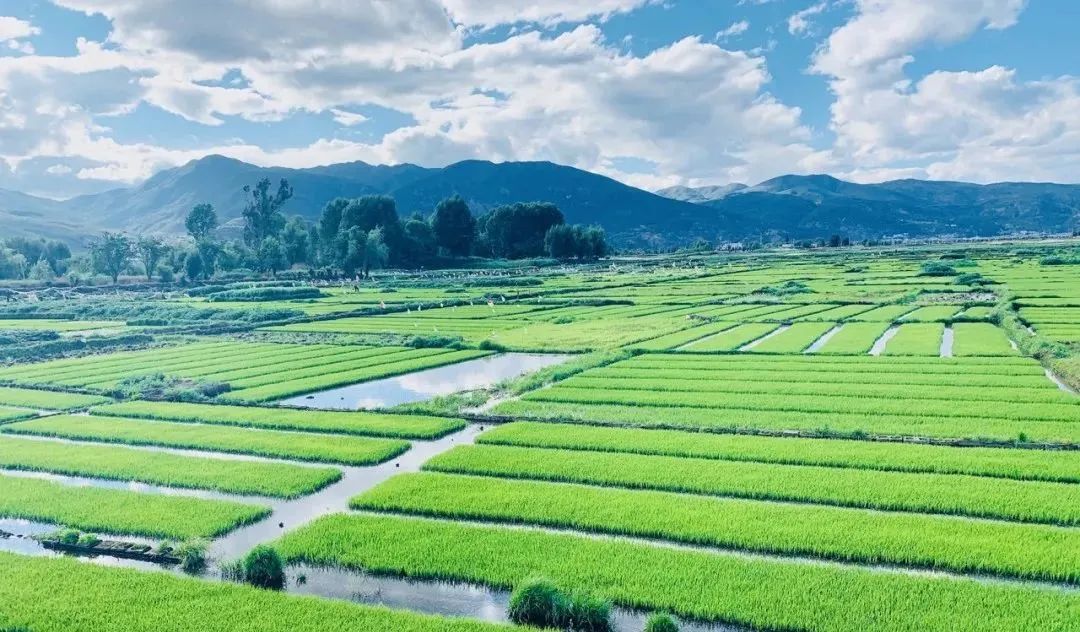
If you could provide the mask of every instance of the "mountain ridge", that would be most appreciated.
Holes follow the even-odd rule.
[[[982,184],[907,179],[863,185],[824,175],[783,175],[749,186],[740,184],[705,187],[671,187],[652,193],[588,171],[544,161],[518,162],[462,161],[437,169],[410,164],[374,165],[359,161],[305,168],[263,167],[213,154],[158,173],[137,186],[56,201],[0,189],[0,218],[13,234],[38,234],[80,245],[101,229],[170,235],[183,234],[183,218],[195,203],[214,203],[223,224],[238,223],[244,200],[243,186],[268,176],[273,182],[286,177],[296,192],[285,211],[315,221],[325,203],[335,198],[377,194],[392,195],[403,218],[417,211],[427,216],[439,200],[452,194],[462,195],[476,214],[510,202],[541,200],[558,204],[568,222],[603,225],[615,245],[660,248],[682,245],[701,237],[713,241],[733,241],[819,238],[838,233],[855,240],[895,236],[991,236],[1024,232],[1069,232],[1080,229],[1080,185],[1023,182]]]

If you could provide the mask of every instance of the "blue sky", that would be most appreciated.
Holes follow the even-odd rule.
[[[156,172],[216,152],[259,164],[299,167],[353,160],[438,166],[464,159],[550,160],[594,171],[646,188],[758,181],[785,173],[826,173],[863,182],[906,177],[979,181],[1022,180],[1080,181],[1080,4],[1069,0],[625,0],[501,0],[274,0],[6,0],[0,8],[0,187],[58,198],[136,184]]]

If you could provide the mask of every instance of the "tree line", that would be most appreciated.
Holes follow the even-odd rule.
[[[286,217],[285,210],[295,191],[284,178],[274,187],[268,178],[251,186],[244,186],[243,230],[241,239],[218,240],[219,218],[211,204],[196,204],[184,219],[188,237],[184,243],[171,243],[153,236],[132,237],[122,233],[106,232],[92,242],[90,252],[93,269],[115,281],[130,267],[139,267],[149,280],[156,275],[166,281],[181,276],[193,280],[224,272],[250,270],[274,275],[295,265],[306,266],[319,278],[366,277],[382,267],[421,268],[467,257],[514,259],[548,257],[562,260],[598,258],[609,253],[603,228],[567,224],[560,209],[548,202],[526,202],[503,205],[475,217],[464,198],[454,196],[441,200],[428,216],[418,213],[402,220],[392,197],[379,195],[335,199],[327,203],[315,223],[296,215]]]

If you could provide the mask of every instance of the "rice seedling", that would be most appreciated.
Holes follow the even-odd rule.
[[[423,468],[432,471],[567,482],[760,499],[790,501],[887,510],[949,514],[1051,524],[1072,525],[1080,523],[1080,487],[1064,483],[999,479],[959,475],[858,470],[850,468],[731,461],[632,454],[619,454],[486,445],[459,446],[428,461]]]
[[[110,445],[84,445],[0,435],[0,468],[42,472],[134,482],[173,487],[216,490],[222,492],[291,498],[313,492],[340,479],[341,473],[338,469],[309,467],[283,463],[268,463],[185,456]]]
[[[0,428],[3,432],[84,440],[247,454],[277,458],[357,465],[367,465],[386,461],[408,450],[409,444],[401,440],[367,438],[267,430],[149,421],[111,417],[53,416],[6,425]]]
[[[429,473],[400,475],[351,500],[354,509],[415,514],[441,518],[519,523],[667,540],[692,544],[876,564],[880,563],[1068,582],[1080,582],[1080,530],[1060,527],[797,504],[699,496],[643,490],[629,490],[554,483]]]
[[[210,582],[171,575],[88,564],[73,559],[25,557],[0,552],[0,573],[5,579],[0,585],[0,623],[18,623],[35,632],[71,632],[75,620],[80,632],[129,632],[137,630],[168,630],[178,632],[324,632],[328,630],[391,630],[403,632],[505,632],[506,627],[460,618],[437,617],[338,600],[316,599],[221,582]]]
[[[825,632],[990,629],[1026,631],[1068,630],[1080,614],[1080,596],[1058,590],[812,564],[668,548],[569,535],[414,518],[362,515],[329,515],[286,535],[276,544],[288,561],[345,567],[418,578],[476,582],[508,589],[536,576],[548,577],[563,589],[587,591],[622,605],[669,612],[699,619],[728,622],[766,630],[805,629]]]
[[[434,439],[463,428],[466,424],[463,420],[437,417],[368,412],[354,412],[307,410],[245,406],[216,405],[192,403],[130,401],[93,408],[91,414],[99,415],[274,429],[420,439]]]
[[[45,480],[0,475],[0,516],[57,524],[88,531],[180,539],[216,536],[269,515],[271,509],[263,506],[226,501],[67,485]]]
[[[497,426],[480,435],[476,441],[483,444],[660,455],[742,461],[847,467],[862,469],[972,475],[1021,480],[1039,480],[1080,483],[1080,462],[1071,451],[1058,451],[969,447],[961,448],[903,443],[724,434],[529,422],[516,422]]]

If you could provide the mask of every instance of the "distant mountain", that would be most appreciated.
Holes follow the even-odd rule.
[[[957,236],[989,236],[1027,232],[1066,232],[1080,229],[1080,186],[1045,183],[1001,183],[984,185],[942,181],[900,180],[874,184],[856,184],[825,175],[785,175],[704,204],[726,214],[741,217],[748,235],[806,238],[839,234],[857,239],[899,235],[916,236],[948,235]]]
[[[674,186],[656,191],[657,195],[683,201],[694,203],[703,203],[721,199],[729,195],[746,189],[747,185],[740,183],[730,183],[732,184],[697,187]]]
[[[556,203],[570,222],[603,225],[614,243],[623,246],[665,247],[686,244],[701,236],[711,241],[788,238],[822,238],[836,233],[855,239],[902,235],[989,236],[1022,232],[1062,232],[1080,229],[1080,185],[1028,183],[977,184],[908,180],[862,185],[822,175],[778,177],[749,187],[739,184],[710,187],[671,187],[655,195],[597,174],[547,162],[511,162],[463,161],[440,169],[407,164],[387,166],[353,162],[304,169],[264,168],[220,156],[211,156],[159,173],[138,186],[58,202],[0,189],[0,218],[6,234],[37,234],[81,245],[101,229],[124,230],[137,233],[182,234],[184,216],[196,203],[213,203],[227,229],[238,229],[244,200],[243,187],[268,176],[273,182],[286,177],[296,192],[285,211],[315,220],[328,200],[380,193],[395,197],[400,214],[430,213],[439,200],[454,194],[462,195],[477,214],[506,203],[538,200]]]
[[[11,210],[21,210],[34,220],[28,231],[62,236],[61,225],[78,224],[85,233],[111,229],[140,233],[183,234],[183,219],[195,203],[213,203],[225,227],[238,225],[245,199],[242,188],[268,176],[274,183],[286,177],[296,193],[286,206],[286,214],[298,214],[315,221],[328,201],[338,197],[356,197],[368,194],[388,194],[395,198],[400,213],[405,217],[415,211],[428,215],[442,198],[459,193],[478,214],[497,206],[518,201],[549,201],[557,204],[570,223],[601,224],[618,243],[646,246],[663,246],[681,243],[710,230],[721,214],[712,209],[662,197],[586,171],[546,162],[493,163],[485,161],[464,161],[436,170],[409,164],[389,166],[353,162],[305,169],[264,168],[221,156],[209,156],[176,168],[162,171],[135,188],[118,189],[57,202],[12,193]],[[45,230],[49,222],[56,224],[56,230]]]

